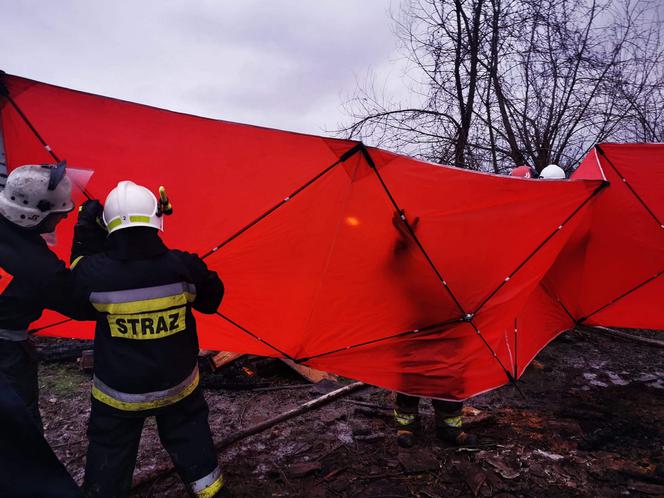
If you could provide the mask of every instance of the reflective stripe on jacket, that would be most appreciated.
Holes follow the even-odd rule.
[[[99,401],[120,410],[127,411],[138,411],[158,408],[174,404],[192,393],[199,383],[199,372],[197,365],[189,376],[177,385],[171,388],[160,391],[143,393],[126,393],[118,391],[108,386],[95,375],[93,378],[92,396]]]
[[[194,285],[187,282],[179,282],[171,284],[135,289],[106,292],[93,292],[90,296],[90,301],[95,309],[100,312],[108,313],[107,319],[111,335],[115,337],[137,340],[159,339],[186,330],[186,307],[196,299],[196,289]]]

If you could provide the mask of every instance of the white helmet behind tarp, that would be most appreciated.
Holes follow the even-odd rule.
[[[566,177],[564,170],[557,165],[553,164],[550,164],[543,169],[540,174],[540,178],[545,179],[565,179]]]
[[[108,195],[104,204],[103,219],[110,233],[121,229],[140,226],[156,228],[163,231],[163,218],[158,211],[158,203],[156,197],[150,190],[131,181],[121,181]]]
[[[0,214],[13,223],[22,227],[29,228],[37,226],[51,213],[66,213],[71,211],[74,206],[71,197],[72,185],[66,174],[66,168],[64,162],[57,165],[26,165],[15,168],[8,176],[5,187],[0,193]]]

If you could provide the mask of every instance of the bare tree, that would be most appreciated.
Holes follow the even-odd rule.
[[[499,172],[520,164],[529,164],[540,170],[549,163],[557,163],[568,169],[574,166],[595,142],[610,140],[654,140],[662,137],[663,47],[661,41],[662,23],[657,15],[657,4],[649,0],[407,0],[393,18],[404,53],[417,75],[411,82],[412,93],[420,98],[418,105],[403,106],[375,90],[374,85],[363,85],[346,106],[353,121],[339,130],[342,134],[415,155],[431,161]]]

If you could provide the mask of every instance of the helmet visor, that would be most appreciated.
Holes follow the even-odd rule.
[[[81,200],[85,197],[88,197],[86,188],[94,172],[93,170],[68,167],[66,169],[66,175],[72,184],[72,199],[76,201]]]

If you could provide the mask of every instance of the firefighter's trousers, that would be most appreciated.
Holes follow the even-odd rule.
[[[39,396],[38,389],[38,364],[35,349],[29,341],[11,341],[0,339],[0,370],[16,393],[25,404],[27,409],[40,432],[43,432],[38,403]]]
[[[402,426],[408,426],[418,423],[420,397],[397,393],[394,405],[396,421]],[[436,423],[437,425],[443,422],[449,425],[454,424],[460,424],[463,402],[459,401],[449,401],[433,399],[432,403],[434,410]]]
[[[216,495],[223,485],[223,477],[219,468],[208,421],[208,407],[201,390],[197,388],[192,394],[172,405],[154,410],[138,412],[124,412],[104,404],[93,398],[88,431],[89,443],[85,473],[84,491],[85,497],[126,497],[129,493],[142,429],[146,417],[155,415],[160,441],[170,456],[179,475],[194,495],[207,498]]]

